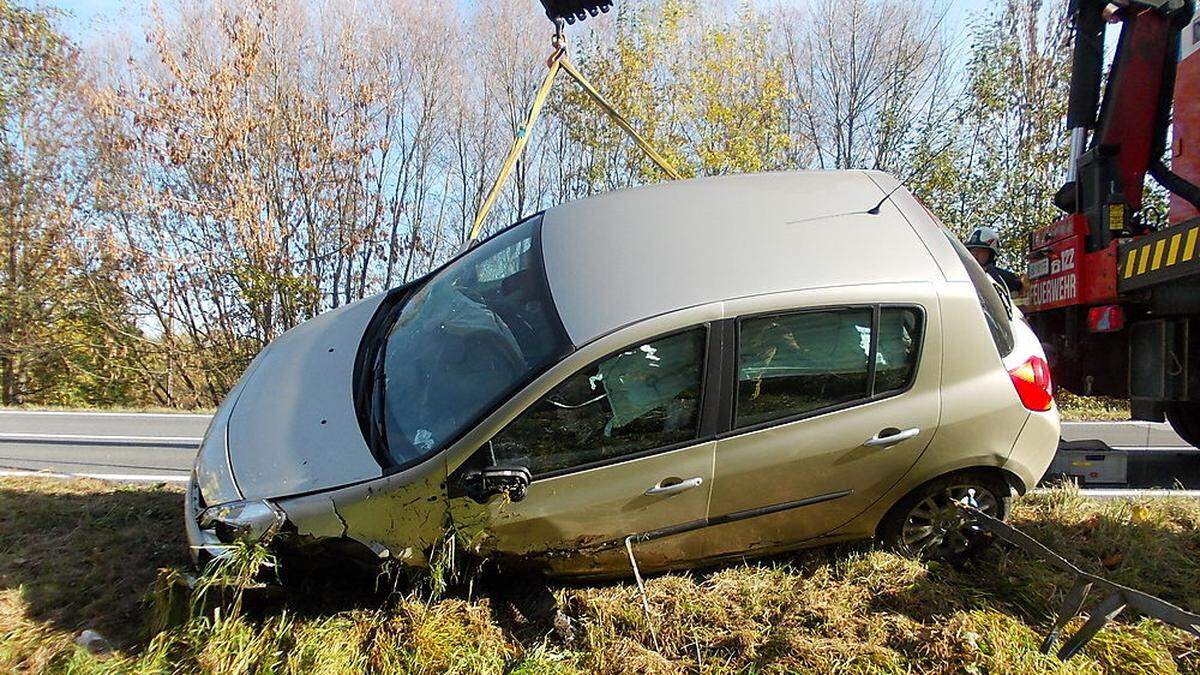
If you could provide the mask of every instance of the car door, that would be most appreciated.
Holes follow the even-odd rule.
[[[734,377],[731,427],[715,448],[715,481],[709,509],[714,528],[704,540],[709,557],[783,547],[830,532],[859,514],[885,493],[915,464],[936,431],[940,406],[940,338],[937,306],[932,289],[919,286],[894,294],[905,301],[789,308],[738,317],[732,368]]]
[[[506,425],[449,478],[452,487],[478,467],[526,467],[533,478],[523,499],[515,502],[496,496],[481,505],[451,489],[451,511],[456,523],[476,524],[480,549],[488,556],[529,561],[553,573],[602,574],[630,569],[623,543],[626,536],[658,532],[703,521],[712,485],[714,443],[702,430],[706,368],[710,327],[706,324],[634,344],[608,355],[567,377]],[[683,557],[695,557],[700,550],[684,550],[667,538],[638,544],[638,564],[651,570]]]

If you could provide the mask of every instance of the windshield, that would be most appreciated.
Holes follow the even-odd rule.
[[[404,465],[445,448],[504,399],[558,360],[571,347],[549,293],[541,260],[540,237],[541,216],[533,217],[493,237],[437,273],[407,300],[387,334],[382,367],[382,408],[387,454],[394,465]]]

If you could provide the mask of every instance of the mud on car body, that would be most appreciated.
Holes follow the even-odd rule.
[[[413,566],[426,565],[428,551],[450,530],[487,558],[522,562],[554,575],[611,576],[630,572],[622,541],[634,536],[642,570],[677,568],[874,535],[926,555],[967,555],[983,543],[955,525],[953,503],[966,501],[999,518],[1006,516],[1011,496],[1035,485],[1052,457],[1060,430],[1040,346],[1019,313],[928,211],[886,173],[850,171],[782,173],[697,179],[615,192],[556,207],[504,230],[417,282],[319,316],[281,336],[255,360],[219,410],[200,451],[188,500],[187,529],[198,556],[235,537],[275,537],[281,544],[335,542]]]

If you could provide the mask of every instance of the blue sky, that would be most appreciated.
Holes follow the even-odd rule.
[[[43,0],[39,2],[26,2],[22,4],[31,4],[42,5],[63,10],[66,15],[61,21],[65,30],[74,37],[81,37],[95,30],[111,30],[123,32],[140,27],[140,19],[147,4],[144,0]]]
[[[140,20],[149,0],[52,0],[30,1],[26,0],[23,4],[45,5],[63,10],[67,15],[62,22],[64,29],[76,39],[83,38],[95,32],[137,32],[141,26]],[[966,19],[972,13],[986,8],[993,0],[951,0],[948,18],[950,35],[964,32]],[[457,2],[470,3],[472,0],[439,0],[448,3]],[[426,2],[438,0],[411,0],[415,2]],[[637,0],[616,0],[620,2]],[[804,0],[786,0],[800,2]]]

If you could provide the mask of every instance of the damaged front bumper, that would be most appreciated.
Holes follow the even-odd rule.
[[[194,472],[186,490],[184,500],[184,521],[189,550],[193,564],[199,567],[207,561],[220,554],[222,543],[218,538],[215,531],[205,531],[200,528],[198,518],[202,505],[199,487]]]
[[[221,555],[228,545],[239,539],[253,542],[268,541],[286,523],[286,514],[276,506],[267,500],[233,502],[205,507],[197,482],[193,474],[185,496],[185,527],[191,555],[194,565],[201,566],[208,561]]]

